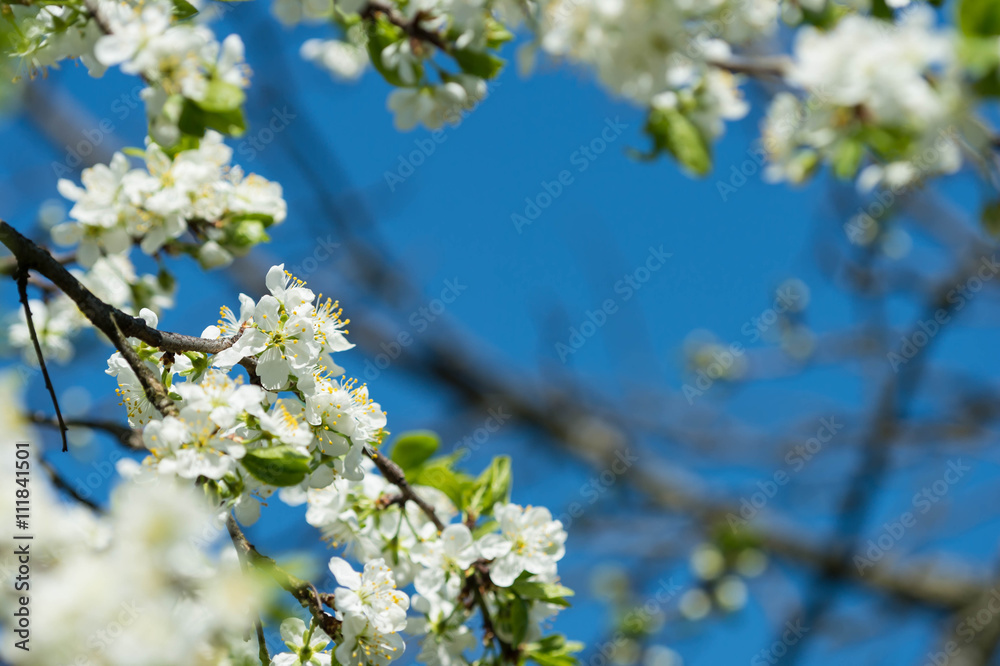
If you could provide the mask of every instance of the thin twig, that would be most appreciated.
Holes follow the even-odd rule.
[[[226,525],[232,540],[238,551],[245,555],[249,563],[268,574],[284,589],[293,595],[311,614],[326,634],[332,638],[338,633],[342,623],[331,614],[323,610],[324,595],[320,594],[310,582],[298,578],[286,572],[278,566],[274,560],[259,553],[254,546],[250,543],[234,518],[230,514],[227,518]]]
[[[14,276],[18,286],[19,297],[23,307],[28,329],[40,367],[46,387],[52,400],[58,424],[62,442],[62,452],[68,452],[67,427],[62,415],[59,403],[46,365],[40,342],[35,328],[27,294],[28,272],[27,267],[19,266]]]
[[[393,461],[366,447],[366,453],[386,479],[398,488],[405,501],[412,501],[421,509],[434,524],[439,531],[443,531],[445,526],[436,513],[433,507],[417,495],[406,479],[402,469]]]
[[[433,45],[449,54],[451,49],[448,44],[444,42],[440,35],[421,26],[420,22],[426,15],[419,11],[411,20],[407,19],[390,6],[382,3],[370,0],[359,12],[360,16],[365,19],[374,20],[380,15],[385,17],[389,22],[400,28],[410,37]]]

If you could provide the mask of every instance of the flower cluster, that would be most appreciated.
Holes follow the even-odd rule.
[[[10,15],[19,28],[12,42],[11,56],[20,58],[32,75],[58,65],[61,60],[80,58],[93,76],[101,76],[107,68],[93,55],[94,46],[104,33],[84,4],[74,3],[41,5],[29,3],[9,5]]]
[[[751,41],[775,31],[779,3],[769,0],[734,2],[724,0],[696,3],[676,1],[653,3],[610,3],[597,1],[553,0],[544,5],[540,45],[550,55],[591,65],[603,84],[615,92],[643,105],[685,109],[708,137],[721,134],[722,120],[741,118],[747,110],[736,87],[736,78],[714,65],[725,62],[731,55],[731,44]]]
[[[146,168],[132,168],[124,153],[115,153],[109,165],[97,165],[82,172],[82,187],[66,179],[59,180],[60,194],[75,203],[69,213],[71,220],[52,229],[55,243],[64,246],[76,245],[77,260],[83,267],[91,267],[100,256],[125,254],[137,243],[145,254],[152,255],[165,248],[168,252],[187,252],[197,257],[203,267],[209,268],[228,264],[234,255],[242,255],[254,245],[267,240],[266,227],[285,220],[286,206],[280,185],[253,174],[246,175],[238,165],[231,165],[232,152],[219,133],[209,131],[196,147],[169,155],[155,142],[149,141],[141,153]],[[188,232],[192,239],[186,243],[179,239]]]
[[[485,604],[491,613],[503,617],[515,604],[527,612],[524,626],[511,627],[505,639],[515,644],[539,639],[543,633],[543,622],[560,610],[571,591],[557,584],[557,562],[563,557],[566,532],[545,508],[521,506],[500,502],[486,511],[490,520],[474,532],[452,501],[437,487],[414,485],[414,490],[446,525],[441,532],[416,505],[394,501],[394,490],[382,477],[372,474],[368,464],[362,480],[339,479],[327,487],[308,490],[306,521],[320,530],[325,539],[360,561],[377,563],[373,570],[391,569],[393,581],[406,585],[412,582],[417,593],[412,599],[412,610],[419,614],[411,617],[405,628],[411,635],[422,636],[420,662],[445,665],[464,663],[462,654],[477,643],[467,625],[473,613],[473,602]],[[334,559],[330,567],[338,582],[349,589],[355,575],[342,560]],[[356,605],[354,592],[336,590],[337,610],[347,611]],[[481,574],[487,591],[478,602],[473,584]],[[437,470],[442,479],[448,473]]]
[[[487,81],[499,73],[503,63],[494,51],[513,37],[487,3],[447,0],[413,3],[402,2],[370,3],[354,0],[347,2],[305,2],[301,0],[275,0],[274,13],[284,23],[328,21],[338,25],[342,36],[336,39],[309,39],[302,45],[301,56],[326,69],[337,79],[352,80],[358,78],[369,63],[397,88],[388,97],[388,107],[395,113],[395,124],[400,129],[408,131],[419,124],[431,129],[459,122],[464,111],[478,104],[487,94]]]
[[[332,354],[350,348],[337,303],[316,297],[304,284],[284,272],[283,266],[275,266],[266,275],[270,293],[256,302],[242,294],[239,315],[224,307],[219,325],[206,328],[203,338],[234,337],[235,343],[212,357],[196,352],[167,355],[143,344],[136,344],[141,357],[157,375],[168,378],[169,391],[178,408],[178,415],[162,417],[150,404],[139,379],[119,352],[110,358],[107,372],[118,379],[120,395],[133,427],[144,426],[143,439],[153,455],[151,461],[161,473],[211,481],[222,499],[231,502],[243,523],[255,522],[260,510],[259,500],[268,497],[280,486],[293,496],[292,487],[311,488],[328,486],[336,475],[360,479],[363,447],[380,441],[386,420],[378,404],[368,399],[367,388],[340,377],[342,370],[332,359]],[[255,384],[247,385],[229,375],[234,365],[240,363],[250,368]],[[145,309],[141,314],[153,328],[158,324],[155,314]]]
[[[21,25],[15,51],[34,71],[54,65],[66,58],[83,58],[94,76],[100,76],[109,66],[119,66],[124,72],[141,76],[148,86],[142,93],[150,121],[150,136],[165,146],[175,146],[184,135],[200,138],[208,127],[235,134],[243,130],[242,106],[250,72],[244,61],[244,46],[238,35],[230,35],[220,44],[210,29],[192,19],[198,10],[190,2],[180,6],[168,0],[132,1],[108,0],[75,0],[58,6],[27,4],[14,15]]]
[[[265,278],[269,292],[256,301],[243,294],[239,313],[223,308],[219,324],[205,329],[202,339],[229,338],[229,346],[213,354],[190,352],[169,354],[132,339],[139,360],[164,381],[177,413],[162,415],[150,405],[141,381],[119,352],[110,358],[107,372],[116,377],[131,425],[143,428],[143,441],[150,453],[143,466],[146,475],[199,483],[245,525],[259,519],[262,500],[276,494],[288,506],[306,505],[306,522],[316,527],[324,539],[364,566],[360,573],[339,556],[330,560],[337,631],[291,619],[281,625],[287,651],[274,658],[277,664],[329,664],[333,655],[340,664],[383,666],[403,652],[402,630],[422,637],[422,659],[434,664],[460,664],[475,642],[468,625],[478,612],[490,616],[497,637],[509,645],[533,644],[543,637],[544,621],[565,605],[571,591],[558,584],[557,563],[563,556],[566,531],[547,509],[510,504],[510,459],[499,458],[477,479],[454,469],[455,456],[433,457],[439,442],[427,433],[399,437],[392,446],[392,461],[412,479],[405,489],[375,471],[387,418],[363,387],[343,378],[332,354],[351,348],[338,305],[317,295],[279,266],[272,267]],[[536,649],[566,655],[576,646],[551,640]],[[247,372],[250,382],[230,376],[237,364]],[[150,327],[159,324],[153,312],[141,312]],[[397,587],[415,587],[410,618],[411,597]]]
[[[82,187],[67,179],[59,180],[59,191],[73,203],[66,221],[54,225],[50,231],[54,244],[72,250],[72,259],[85,270],[71,269],[75,276],[103,301],[131,314],[145,307],[157,312],[172,306],[174,283],[164,265],[158,275],[138,275],[129,255],[135,245],[148,255],[189,254],[205,268],[222,267],[268,238],[266,229],[285,220],[286,206],[280,185],[253,174],[245,174],[239,165],[231,165],[232,151],[217,132],[209,131],[196,147],[169,155],[157,144],[149,140],[144,151],[133,151],[144,159],[144,168],[134,168],[125,154],[115,153],[109,165],[100,164],[82,171]],[[57,361],[67,361],[72,355],[71,337],[89,324],[69,297],[60,293],[46,301],[34,300],[29,303],[44,352]],[[7,334],[11,345],[24,351],[26,361],[35,362],[24,313],[19,311]]]
[[[337,79],[356,79],[368,60],[396,89],[387,98],[398,128],[406,130],[420,124],[432,129],[458,121],[462,112],[486,96],[486,82],[498,74],[504,63],[496,51],[513,36],[510,30],[524,21],[535,33],[535,42],[522,49],[522,64],[529,67],[537,52],[592,67],[604,85],[653,112],[647,131],[653,136],[655,151],[667,150],[679,156],[686,167],[702,173],[707,167],[707,143],[722,133],[724,120],[743,118],[748,108],[738,88],[739,79],[724,68],[735,46],[753,42],[774,32],[781,12],[779,0],[634,3],[591,0],[548,0],[538,3],[432,0],[418,3],[314,2],[276,0],[275,13],[283,22],[331,21],[341,26],[342,39],[312,39],[303,44],[302,55],[330,70]],[[693,146],[704,155],[691,156]],[[437,57],[444,52],[452,61]]]
[[[934,27],[934,13],[927,7],[913,7],[895,25],[869,16],[849,15],[828,32],[808,27],[799,32],[789,81],[808,95],[804,101],[789,92],[776,95],[764,125],[764,144],[771,160],[767,173],[772,180],[802,181],[821,163],[829,163],[840,178],[853,178],[869,156],[875,161],[864,169],[858,183],[867,190],[881,183],[898,188],[931,175],[955,172],[961,165],[961,147],[956,135],[969,113],[963,101],[961,75],[957,60],[955,35]]]

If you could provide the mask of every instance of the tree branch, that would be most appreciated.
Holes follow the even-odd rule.
[[[270,662],[270,656],[267,648],[260,615],[255,610],[253,611],[254,621],[253,622],[258,643],[258,655],[262,666],[269,666]],[[241,570],[245,576],[248,572],[248,555],[246,551],[238,540],[232,529],[228,529],[239,559]]]
[[[78,427],[103,431],[115,437],[122,445],[135,450],[145,450],[145,446],[142,440],[140,432],[122,424],[111,421],[106,421],[94,419],[69,419],[64,422],[69,428]],[[33,412],[25,416],[33,423],[49,427],[59,427],[58,421],[40,412]]]
[[[417,495],[406,479],[402,470],[395,462],[366,446],[365,452],[387,480],[398,488],[404,501],[412,501],[423,511],[434,524],[439,531],[443,531],[445,526],[436,513],[433,507]]]
[[[298,600],[303,607],[307,608],[320,627],[332,638],[336,635],[342,623],[332,615],[323,610],[323,602],[329,595],[320,594],[311,583],[289,574],[279,567],[273,559],[260,554],[248,540],[235,519],[229,514],[226,521],[227,528],[238,553],[255,567],[266,573],[285,590]]]
[[[75,302],[77,306],[93,325],[114,341],[116,329],[125,336],[135,338],[163,351],[181,353],[189,351],[214,354],[229,348],[238,339],[239,335],[226,338],[210,339],[158,330],[147,325],[141,318],[133,317],[102,301],[83,285],[52,255],[19,232],[6,222],[0,220],[0,240],[12,253],[23,270],[34,270],[48,279]]]

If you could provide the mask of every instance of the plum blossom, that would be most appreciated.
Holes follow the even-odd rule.
[[[409,599],[406,594],[396,589],[396,583],[390,570],[383,559],[379,558],[366,563],[362,573],[357,573],[345,559],[335,557],[330,560],[329,569],[341,586],[334,591],[337,611],[345,616],[358,614],[364,617],[377,632],[386,633],[401,631],[406,626],[406,611],[409,607]]]
[[[311,625],[308,628],[300,618],[287,618],[280,624],[280,635],[285,645],[290,651],[277,654],[271,659],[271,666],[331,666],[331,654],[323,651],[333,642],[321,628]]]
[[[445,584],[446,578],[453,570],[464,571],[479,557],[479,551],[475,545],[470,529],[462,523],[447,525],[438,538],[426,540],[415,545],[410,551],[413,561],[423,566],[424,570],[417,575],[415,583],[419,593],[427,595],[431,594]]]
[[[397,633],[384,633],[376,630],[363,615],[351,614],[345,617],[342,630],[343,635],[342,640],[335,650],[335,655],[339,663],[345,666],[364,666],[368,664],[375,666],[385,666],[391,661],[402,655],[405,645],[401,636]]]
[[[498,505],[494,509],[494,515],[499,523],[500,534],[488,534],[478,541],[481,557],[494,560],[490,567],[490,579],[499,587],[509,587],[522,572],[547,576],[555,575],[558,560],[562,558],[565,552],[564,543],[567,535],[560,521],[554,520],[546,507],[524,507],[514,504]]]

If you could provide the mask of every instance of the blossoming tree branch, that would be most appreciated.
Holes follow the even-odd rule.
[[[424,431],[389,437],[386,416],[364,386],[345,377],[334,356],[352,349],[341,307],[277,265],[266,272],[267,294],[243,295],[198,335],[159,330],[157,314],[173,306],[173,262],[189,255],[208,272],[262,244],[287,213],[281,186],[234,165],[225,139],[246,131],[243,108],[251,75],[237,34],[219,41],[208,25],[216,7],[186,0],[23,0],[1,3],[13,42],[10,51],[32,74],[76,58],[96,77],[112,66],[141,79],[149,131],[144,143],[82,173],[82,184],[60,179],[58,191],[74,205],[44,247],[2,222],[0,240],[12,254],[1,270],[16,279],[22,303],[8,338],[42,369],[53,400],[53,423],[66,428],[44,361],[67,362],[79,331],[94,328],[116,349],[108,361],[133,437],[126,442],[145,451],[143,464],[120,463],[121,482],[107,511],[88,505],[66,510],[50,492],[37,499],[49,547],[35,603],[53,607],[52,626],[40,627],[33,652],[15,655],[19,663],[184,664],[384,664],[405,650],[401,632],[420,637],[418,661],[436,666],[469,663],[568,666],[581,646],[548,629],[548,619],[569,603],[557,571],[567,534],[546,508],[512,505],[510,461],[501,455],[475,477],[458,469],[459,456],[438,455],[438,438]],[[599,0],[276,0],[273,12],[282,23],[326,23],[331,36],[302,43],[301,54],[341,80],[357,79],[369,65],[393,88],[387,99],[398,129],[442,127],[476,104],[505,64],[498,51],[520,31],[527,35],[517,54],[524,73],[542,56],[589,67],[610,91],[647,110],[648,159],[667,153],[694,175],[710,171],[713,142],[749,109],[741,87],[756,78],[774,91],[762,130],[770,179],[801,182],[825,167],[866,191],[878,186],[911,187],[970,162],[995,179],[994,135],[976,111],[978,103],[1000,94],[1000,12],[991,0],[958,1],[954,28],[939,26],[930,3],[901,0],[733,0],[634,2]],[[316,585],[257,549],[243,532],[272,496],[288,506],[306,506],[305,519],[335,551],[327,566],[335,585]],[[261,619],[280,591],[302,607],[279,622],[283,646],[267,645]],[[113,645],[87,640],[131,605],[142,606]],[[218,549],[218,535],[226,533],[233,547]]]

